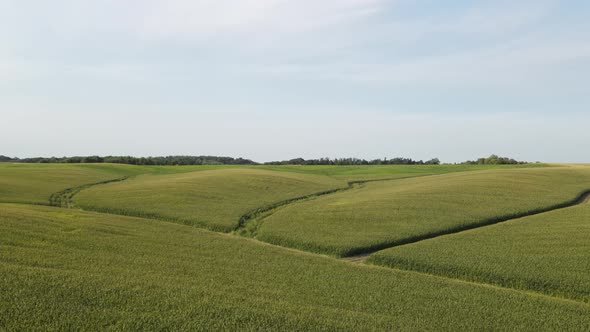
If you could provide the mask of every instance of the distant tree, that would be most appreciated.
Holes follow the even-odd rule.
[[[102,157],[96,156],[89,156],[87,157],[82,157],[81,162],[84,163],[100,163],[104,162],[104,159]]]
[[[487,165],[520,164],[525,164],[529,162],[518,161],[514,159],[505,157],[500,157],[497,155],[493,154],[486,158],[479,158],[475,161],[466,161],[461,164],[468,164]]]
[[[375,159],[368,161],[364,159],[352,158],[338,158],[332,159],[328,158],[312,159],[306,160],[302,158],[280,161],[275,161],[267,162],[268,165],[423,165],[425,164],[436,165],[440,164],[440,160],[436,158],[431,159],[425,163],[421,160],[416,161],[409,158],[403,158],[397,157],[389,159],[387,158],[379,159]]]
[[[113,163],[139,165],[200,165],[223,164],[250,165],[257,164],[253,161],[248,159],[212,156],[177,156],[155,157],[144,157],[120,156],[108,156],[104,157],[96,156],[76,156],[72,157],[63,157],[59,158],[55,157],[47,158],[38,157],[34,158],[26,158],[18,161],[29,163]]]

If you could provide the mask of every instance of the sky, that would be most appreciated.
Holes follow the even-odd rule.
[[[561,0],[480,1],[398,0],[58,0],[50,1],[0,0],[0,155],[20,157],[90,155],[220,155],[249,158],[258,161],[329,157],[440,159],[444,162],[457,162],[495,154],[529,161],[590,163],[590,2]]]

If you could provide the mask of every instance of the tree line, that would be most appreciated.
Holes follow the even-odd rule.
[[[504,157],[499,157],[498,155],[492,154],[492,155],[486,158],[479,158],[476,160],[472,160],[464,162],[461,164],[481,165],[485,165],[492,164],[490,165],[512,164],[526,164],[529,162],[519,161],[518,161],[512,158]]]
[[[23,158],[23,159],[0,156],[0,162],[42,163],[112,163],[138,165],[162,165],[166,166],[183,165],[253,165],[258,164],[252,160],[241,158],[224,157],[216,156],[176,156],[154,157],[111,156],[85,156],[63,157],[53,157],[47,158],[43,157],[29,158]]]
[[[13,158],[0,155],[0,162],[43,163],[110,163],[140,165],[161,165],[165,166],[184,165],[257,165],[260,164],[249,159],[218,156],[175,156],[153,157],[111,156],[86,156],[60,157]],[[442,164],[438,158],[433,158],[425,161],[408,158],[397,157],[389,159],[387,158],[370,160],[355,158],[330,158],[308,159],[298,158],[281,161],[274,161],[263,163],[266,165],[437,165]],[[514,164],[525,164],[529,162],[519,161],[512,158],[502,157],[496,155],[492,155],[486,158],[479,158],[475,160],[469,160],[459,164],[479,165]]]
[[[249,159],[213,156],[176,156],[154,157],[111,156],[84,156],[62,157],[55,157],[15,158],[0,155],[0,162],[42,163],[113,163],[137,165],[255,165],[260,164]],[[426,161],[419,160],[417,161],[410,158],[404,158],[380,159],[368,160],[356,158],[330,158],[310,159],[297,158],[289,160],[266,162],[265,165],[437,165],[441,163],[437,157]]]
[[[336,158],[332,159],[330,158],[310,159],[306,160],[302,158],[291,159],[291,160],[267,162],[268,165],[439,165],[440,161],[437,157],[426,161],[418,160],[417,161],[410,158],[405,158],[395,157],[397,158],[386,159],[388,158],[380,159],[368,160],[356,158]]]

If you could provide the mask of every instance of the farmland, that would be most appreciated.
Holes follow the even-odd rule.
[[[253,211],[280,202],[312,194],[328,192],[347,188],[348,182],[371,180],[405,178],[464,171],[477,168],[476,166],[462,165],[460,166],[384,166],[380,167],[356,166],[347,167],[329,166],[272,166],[229,168],[225,166],[203,172],[190,172],[179,174],[152,174],[133,178],[123,182],[96,186],[83,191],[75,197],[74,203],[83,209],[126,215],[162,219],[223,231],[229,231],[238,227],[240,218]]]
[[[496,284],[506,287],[537,291],[555,296],[570,298],[590,303],[590,204],[586,203],[577,206],[514,220],[504,223],[451,235],[382,251],[370,258],[371,263],[403,268],[464,279]]]
[[[110,164],[101,165],[85,164],[0,164],[0,202],[28,203],[37,204],[48,204],[51,195],[69,188],[147,173],[164,174],[182,172],[191,172],[220,167],[218,166],[180,167],[139,166]]]
[[[287,172],[294,172],[304,174],[311,174],[328,176],[337,179],[349,181],[365,181],[387,179],[398,179],[414,177],[470,171],[479,171],[489,169],[493,170],[523,168],[543,168],[550,165],[545,164],[528,164],[524,165],[399,165],[391,166],[383,165],[367,166],[363,165],[357,166],[312,166],[282,165],[278,166],[266,165],[256,166],[260,168],[276,171]]]
[[[347,256],[388,247],[463,229],[479,226],[565,204],[576,200],[581,194],[590,189],[590,168],[575,168],[558,167],[552,168],[501,170],[456,173],[437,176],[413,178],[394,181],[369,182],[355,189],[289,205],[266,218],[259,229],[258,238],[275,244],[339,256]]]
[[[301,166],[139,166],[104,164],[0,164],[0,330],[466,330],[585,331],[590,329],[590,280],[587,275],[590,259],[590,204],[580,204],[579,198],[590,189],[590,166],[548,165]],[[368,253],[368,259],[349,260],[341,258],[361,253]]]
[[[49,164],[39,165],[17,164],[0,164],[0,201],[5,202],[48,204],[51,194],[71,187],[113,179],[136,174],[140,171],[136,167],[124,165],[110,165],[106,167],[96,167],[92,165],[57,165]]]
[[[263,329],[284,330],[375,330],[475,329],[498,330],[507,326],[523,330],[587,330],[590,326],[589,307],[584,304],[402,271],[350,264],[326,257],[294,252],[244,239],[171,223],[56,208],[0,204],[0,326],[7,330],[92,330],[96,329],[159,330]]]
[[[241,216],[255,209],[277,202],[346,186],[346,182],[315,175],[302,175],[296,173],[246,169],[224,169],[163,176],[159,175],[145,175],[126,181],[96,186],[81,192],[76,198],[75,203],[85,209],[135,216],[163,219],[225,231],[235,229]]]
[[[0,1],[0,332],[144,331],[149,332],[325,332],[590,332],[590,53],[590,1],[209,0],[131,1]]]

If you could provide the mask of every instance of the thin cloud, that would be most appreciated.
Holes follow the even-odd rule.
[[[213,34],[228,33],[258,33],[263,34],[307,31],[323,27],[346,23],[352,21],[366,18],[379,12],[384,4],[385,0],[326,0],[322,1],[310,0],[210,0],[201,1],[175,0],[166,2],[156,1],[147,2],[141,12],[138,26],[139,32],[149,37],[162,38],[189,37],[197,38]]]
[[[590,74],[590,47],[588,7],[571,2],[544,0],[461,2],[389,0],[68,0],[42,1],[0,0],[0,106],[7,131],[2,131],[5,153],[26,155],[102,153],[159,154],[203,153],[241,155],[247,150],[256,160],[281,159],[305,154],[309,157],[355,155],[362,157],[383,157],[388,153],[423,158],[437,156],[447,160],[460,160],[494,152],[530,160],[565,160],[576,151],[545,148],[552,140],[536,140],[560,124],[552,133],[555,146],[590,141],[584,131],[590,100],[586,91]],[[496,131],[515,123],[519,124],[506,130],[516,135],[499,143]],[[27,141],[11,144],[13,135],[21,135],[25,127]],[[105,141],[104,130],[115,126],[112,137]],[[466,118],[461,112],[482,115],[476,120]],[[209,139],[220,132],[230,133],[213,142]],[[316,132],[301,142],[301,131]],[[366,114],[369,109],[384,110],[382,115]],[[420,145],[406,140],[409,136],[421,138]],[[559,117],[534,116],[560,112]],[[38,129],[30,125],[31,118],[37,119]],[[78,138],[71,145],[62,143],[73,137]],[[240,108],[248,108],[238,114],[231,113]],[[131,129],[135,139],[126,139]],[[492,116],[504,110],[502,117]]]

